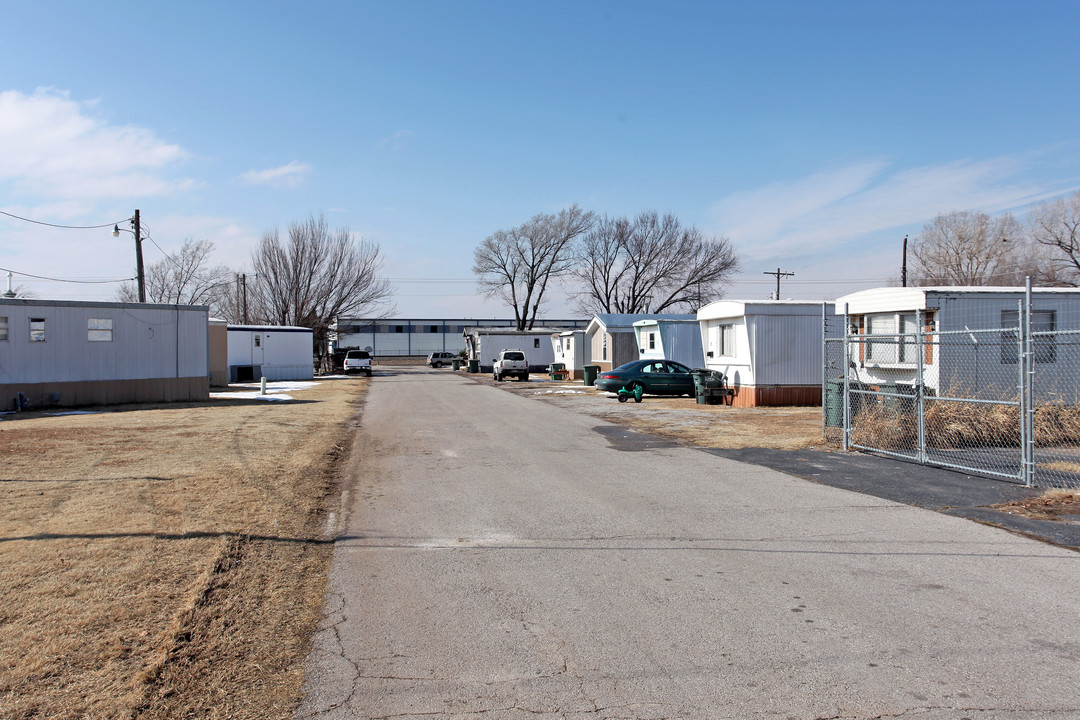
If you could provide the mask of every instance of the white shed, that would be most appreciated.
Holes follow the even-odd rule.
[[[311,380],[314,375],[313,331],[309,328],[290,326],[228,325],[228,361],[230,382],[255,382],[264,377],[269,381],[298,380]]]
[[[520,331],[511,328],[478,327],[466,329],[463,333],[468,359],[478,361],[480,372],[491,372],[492,362],[498,352],[504,349],[521,349],[528,359],[530,372],[546,372],[554,358],[553,348],[550,340],[552,333],[562,329],[549,327]]]
[[[204,306],[166,305],[137,303],[86,302],[0,298],[0,409],[12,409],[20,398],[29,408],[146,402],[164,402],[208,399],[209,385],[208,354],[208,308]]]
[[[959,390],[982,393],[988,397],[1013,397],[1018,381],[1019,361],[1016,335],[1021,302],[1025,296],[1024,287],[897,287],[868,289],[837,298],[834,312],[846,316],[854,339],[849,346],[850,362],[858,380],[872,385],[889,384],[911,385],[916,382],[920,357],[911,353],[914,343],[899,336],[914,336],[921,321],[923,334],[931,334],[934,341],[925,348],[921,361],[924,386],[937,393]],[[1035,331],[1080,330],[1080,291],[1075,288],[1032,288],[1032,326]],[[1043,336],[1035,349],[1035,363],[1053,363],[1057,375],[1074,378],[1080,373],[1080,359],[1070,352],[1055,352],[1057,339]],[[886,336],[875,342],[875,335]]]
[[[553,362],[564,364],[572,379],[580,379],[584,377],[584,365],[591,364],[591,346],[587,341],[586,332],[582,329],[551,333],[551,339],[553,354]]]
[[[703,367],[704,356],[699,322],[691,315],[684,320],[664,320],[652,318],[633,323],[640,359],[666,359],[675,361],[693,368]]]
[[[823,319],[834,312],[833,303],[784,300],[723,300],[704,306],[697,314],[705,357],[705,368],[723,373],[735,391],[733,405],[746,407],[770,405],[817,405],[821,404]]]

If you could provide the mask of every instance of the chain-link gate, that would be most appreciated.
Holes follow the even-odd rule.
[[[918,311],[900,320],[892,333],[854,326],[847,315],[823,320],[823,438],[845,447],[1046,487],[1080,487],[1080,394],[1077,375],[1080,368],[1080,330],[1058,330],[1058,316],[1032,309],[1030,300],[1021,300],[1014,311],[1002,311],[998,328],[939,331],[931,314]],[[885,382],[868,367],[905,367],[908,382]],[[840,334],[830,323],[843,323]]]

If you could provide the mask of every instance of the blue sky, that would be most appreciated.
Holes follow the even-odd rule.
[[[57,224],[98,225],[129,217],[137,207],[156,244],[145,244],[147,263],[179,248],[185,238],[213,240],[216,262],[244,272],[261,233],[316,213],[381,245],[400,316],[507,316],[509,309],[474,294],[472,250],[490,233],[575,203],[600,214],[628,215],[652,208],[732,240],[743,266],[727,298],[768,298],[776,268],[796,274],[783,280],[783,297],[827,300],[899,277],[903,235],[916,233],[940,211],[1024,212],[1030,204],[1080,189],[1080,65],[1075,38],[1080,2],[393,2],[8,3],[0,36],[0,211]],[[133,276],[131,237],[106,231],[53,229],[0,216],[0,267],[16,271],[14,282],[45,298],[109,300],[116,284],[43,281],[25,275],[84,281]],[[549,316],[567,316],[569,307],[557,292],[544,309]]]

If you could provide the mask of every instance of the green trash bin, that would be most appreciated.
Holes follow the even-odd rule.
[[[826,389],[826,405],[825,410],[827,427],[842,427],[843,407],[843,379],[828,379]]]
[[[565,363],[556,363],[552,362],[549,367],[550,373],[550,378],[553,382],[556,378],[556,373],[561,371],[565,371],[566,367]]]
[[[584,381],[584,386],[593,386],[600,370],[600,366],[596,365],[583,365]]]
[[[460,358],[454,358],[451,360],[452,368],[455,372],[456,371],[460,370],[461,362]]]
[[[470,359],[468,362],[468,372],[473,373],[479,373],[479,360]]]
[[[712,371],[705,369],[694,369],[693,372],[696,404],[707,404],[707,398],[705,392],[707,379],[711,374]]]

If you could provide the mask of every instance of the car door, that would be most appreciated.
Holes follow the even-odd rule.
[[[692,372],[690,368],[680,363],[669,361],[665,361],[667,384],[670,394],[676,395],[681,394],[694,394],[694,382]]]

